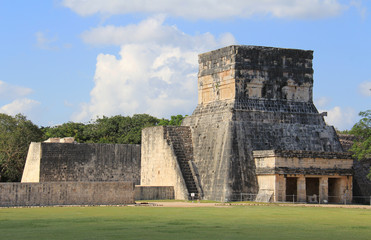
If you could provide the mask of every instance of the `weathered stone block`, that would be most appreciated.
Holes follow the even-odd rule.
[[[131,181],[136,184],[140,184],[140,145],[110,144],[89,144],[67,143],[31,143],[24,171],[22,178],[22,182],[44,182],[67,181]]]
[[[174,191],[174,187],[172,186],[142,186],[136,185],[135,188],[135,200],[158,200],[175,199]]]
[[[124,182],[120,181],[116,182],[55,182],[33,183],[0,183],[0,207],[21,206],[40,206],[63,205],[107,205],[130,204],[134,203],[134,184],[131,182]]]

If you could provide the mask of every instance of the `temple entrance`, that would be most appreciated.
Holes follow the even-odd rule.
[[[337,178],[329,178],[328,181],[328,199],[329,203],[340,203],[341,201],[341,179]]]
[[[307,201],[310,203],[315,203],[319,201],[319,178],[306,178],[306,191]]]
[[[286,180],[286,201],[291,202],[297,202],[297,177],[287,177]]]

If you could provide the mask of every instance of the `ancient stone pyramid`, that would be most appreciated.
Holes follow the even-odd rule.
[[[198,94],[198,105],[193,114],[185,119],[182,125],[191,127],[193,146],[193,160],[198,172],[198,177],[205,199],[224,200],[230,198],[231,194],[243,192],[257,193],[258,189],[253,152],[257,150],[298,150],[320,152],[344,152],[333,127],[326,125],[322,115],[317,110],[313,103],[312,95],[313,81],[313,71],[312,67],[313,51],[267,47],[247,46],[230,46],[199,55]]]

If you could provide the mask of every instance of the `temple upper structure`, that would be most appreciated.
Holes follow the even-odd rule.
[[[313,51],[309,51],[290,49],[284,49],[268,47],[246,46],[232,46],[199,55],[198,94],[199,92],[198,104],[205,105],[211,102],[238,99],[257,99],[262,100],[285,101],[312,103],[313,72],[312,65]]]
[[[352,160],[348,154],[344,153],[334,128],[327,125],[313,103],[313,70],[312,65],[313,51],[254,46],[229,46],[224,48],[199,55],[198,92],[198,104],[194,112],[183,121],[182,131],[167,127],[145,129],[143,133],[141,178],[144,185],[159,184],[183,186],[177,190],[187,197],[192,192],[205,199],[224,201],[233,199],[237,195],[245,193],[257,194],[255,200],[270,201],[284,201],[293,199],[297,201],[341,201],[351,198],[352,184]],[[168,182],[164,176],[169,172],[161,167],[167,164],[159,159],[172,159],[171,175],[178,183]],[[148,139],[159,143],[161,138],[168,149],[166,151]],[[192,150],[182,150],[182,144],[192,144]],[[329,199],[329,194],[341,195],[341,199]],[[157,169],[151,168],[151,162],[156,162]],[[146,178],[148,171],[152,173],[151,178]],[[184,141],[187,126],[189,133]]]

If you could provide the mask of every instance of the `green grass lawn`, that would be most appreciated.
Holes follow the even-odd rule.
[[[55,207],[33,208],[0,208],[0,239],[95,239],[222,239],[283,239],[287,240],[298,239],[371,239],[371,211],[362,209],[323,208],[305,207],[255,206],[237,206],[225,208],[176,208],[132,207]]]

